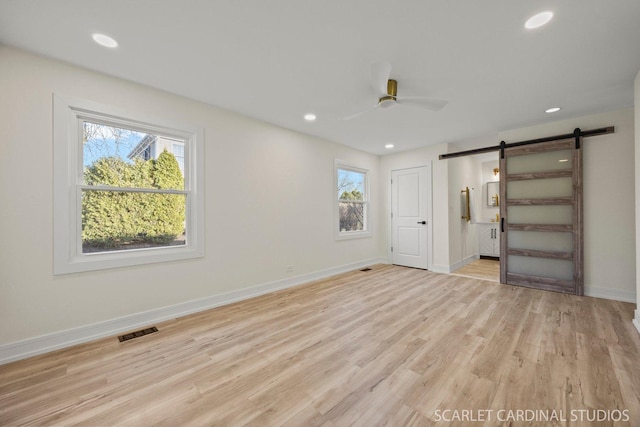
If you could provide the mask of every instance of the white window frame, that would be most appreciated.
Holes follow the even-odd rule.
[[[369,170],[351,165],[347,162],[340,160],[334,160],[334,183],[333,188],[334,210],[334,227],[336,240],[345,240],[371,237],[371,218],[370,211],[371,211]],[[364,174],[364,210],[365,214],[364,223],[364,230],[360,231],[340,231],[339,198],[337,194],[338,182],[338,174],[339,170],[346,170]]]
[[[58,275],[195,258],[204,256],[204,129],[182,124],[177,124],[163,118],[142,118],[116,108],[85,100],[66,97],[54,94],[53,101],[53,161],[53,274]],[[148,248],[82,254],[81,194],[83,186],[82,124],[84,120],[185,140],[185,177],[184,192],[186,199],[186,230],[187,240],[185,245]]]

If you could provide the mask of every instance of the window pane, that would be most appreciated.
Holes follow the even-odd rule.
[[[556,251],[573,252],[573,234],[570,232],[551,232],[525,231],[509,230],[508,235],[508,244],[510,248],[537,250]]]
[[[339,203],[339,232],[361,231],[365,231],[365,204],[356,202],[340,202]]]
[[[186,242],[185,228],[186,196],[182,194],[170,194],[84,190],[82,191],[82,252],[87,253],[182,245]]]
[[[530,257],[516,256],[510,255],[508,258],[508,271],[511,273],[565,280],[573,280],[574,272],[573,262],[565,260]]]
[[[183,175],[184,175],[184,143],[173,143],[172,146],[172,150],[175,157],[178,163],[180,169]]]
[[[507,184],[507,197],[510,199],[527,198],[525,199],[544,198],[572,197],[573,193],[573,181],[571,177],[558,178],[510,181]]]
[[[569,205],[559,205],[525,206],[509,206],[507,219],[509,223],[514,224],[573,224],[573,207]]]
[[[83,121],[83,150],[84,184],[89,185],[99,185],[119,187],[138,188],[184,189],[183,167],[180,162],[184,165],[184,142],[166,137],[138,132],[133,130]],[[175,156],[180,155],[180,160]]]
[[[513,156],[508,158],[507,168],[509,174],[538,172],[543,171],[568,170],[572,170],[572,150],[557,150],[534,154],[530,154],[519,156]]]
[[[345,200],[353,200],[364,201],[365,193],[365,173],[358,172],[344,169],[338,169],[338,186],[337,191],[338,199]]]

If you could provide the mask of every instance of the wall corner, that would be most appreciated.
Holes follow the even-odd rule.
[[[635,317],[633,322],[640,333],[640,268],[637,267],[640,265],[640,69],[635,77],[634,86],[634,100],[635,142],[635,200],[636,250],[636,306]]]

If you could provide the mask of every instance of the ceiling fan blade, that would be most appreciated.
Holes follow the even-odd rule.
[[[358,117],[377,108],[379,104],[376,101],[376,104],[371,107],[367,108],[366,109],[351,115],[345,117],[340,120],[350,120]]]
[[[397,103],[404,105],[417,107],[426,109],[432,111],[439,111],[447,105],[448,101],[438,99],[422,97],[397,97]]]
[[[371,84],[374,89],[378,95],[382,96],[387,95],[387,85],[391,72],[391,64],[386,62],[376,62],[371,65]]]

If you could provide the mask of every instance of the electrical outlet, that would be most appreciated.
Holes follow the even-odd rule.
[[[292,273],[294,270],[294,266],[292,265],[287,265],[286,268],[286,272],[288,273]]]

